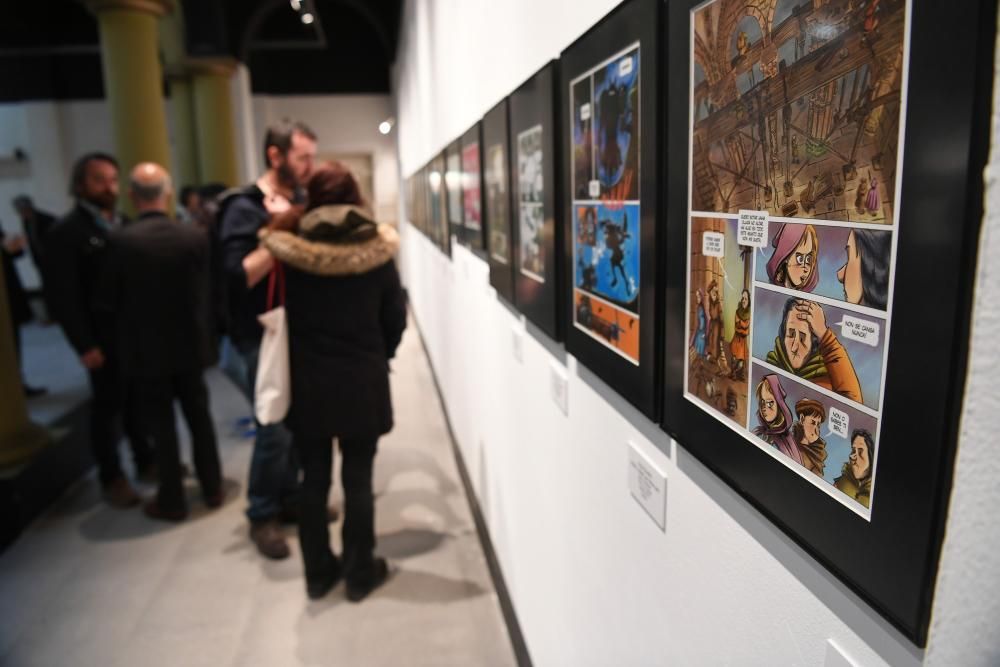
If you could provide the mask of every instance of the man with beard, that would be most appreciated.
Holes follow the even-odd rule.
[[[795,411],[798,418],[793,427],[793,438],[798,447],[803,466],[820,477],[824,475],[825,462],[827,457],[826,444],[820,433],[821,427],[826,418],[826,412],[822,404],[817,401],[809,399],[802,399],[795,403]]]
[[[269,169],[254,183],[223,196],[219,211],[222,262],[227,284],[229,333],[234,346],[247,368],[247,379],[243,388],[252,406],[254,401],[253,393],[263,331],[257,319],[267,308],[267,278],[276,263],[269,251],[259,244],[257,234],[273,215],[284,211],[305,197],[301,192],[311,173],[317,149],[316,134],[303,123],[285,120],[268,128],[264,143],[265,163]],[[298,482],[299,465],[292,446],[291,434],[281,423],[268,425],[258,424],[249,474],[247,516],[250,522],[250,537],[261,554],[270,559],[286,559],[290,553],[281,525],[282,519],[294,516]]]
[[[859,380],[849,356],[831,328],[827,326],[825,313],[819,303],[793,298],[787,299],[780,323],[774,349],[767,354],[767,362],[793,374],[860,403],[863,399]]]
[[[152,447],[134,422],[134,414],[127,404],[127,393],[122,381],[115,347],[116,329],[114,314],[104,308],[101,287],[108,260],[108,239],[112,231],[122,226],[124,220],[116,211],[118,192],[118,165],[113,157],[103,153],[88,153],[76,161],[71,174],[71,192],[77,204],[48,234],[48,279],[51,284],[50,294],[57,319],[88,373],[93,395],[90,413],[90,437],[105,501],[114,507],[123,508],[139,504],[139,497],[123,473],[118,454],[119,418],[123,417],[140,478],[156,479]]]
[[[851,443],[851,450],[848,460],[843,466],[842,475],[834,480],[834,486],[866,507],[870,507],[870,502],[872,478],[872,466],[875,454],[875,446],[873,437],[869,431],[862,429],[858,429],[852,432]]]

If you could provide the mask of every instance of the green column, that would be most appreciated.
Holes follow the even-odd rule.
[[[186,185],[201,185],[207,181],[200,175],[196,125],[195,120],[193,85],[191,78],[185,75],[169,76],[172,113],[174,153],[174,177],[178,187]]]
[[[122,184],[126,186],[129,170],[140,161],[152,161],[171,169],[165,106],[162,92],[163,76],[159,55],[158,19],[173,10],[173,0],[83,0],[96,16],[99,25],[105,93],[110,111],[115,141],[115,152],[121,166]]]
[[[219,182],[231,187],[239,183],[239,174],[234,127],[235,118],[231,93],[231,80],[236,68],[235,62],[226,60],[194,60],[188,62],[192,74],[197,144],[201,179],[206,183]]]
[[[43,428],[29,421],[21,381],[21,375],[18,365],[4,276],[4,272],[0,270],[0,394],[3,398],[0,402],[0,469],[9,468],[25,462],[49,440]]]

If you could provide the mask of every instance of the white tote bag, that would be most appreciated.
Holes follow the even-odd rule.
[[[255,383],[255,413],[258,421],[262,424],[274,424],[282,421],[287,414],[291,401],[290,369],[287,326],[284,304],[284,276],[279,262],[269,277],[268,310],[257,317],[264,330],[260,347],[259,358]],[[280,283],[282,305],[273,308],[276,281]]]

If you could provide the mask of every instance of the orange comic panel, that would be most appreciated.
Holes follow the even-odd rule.
[[[639,363],[640,328],[638,316],[625,310],[612,305],[581,290],[574,290],[574,320],[577,326],[584,329],[608,346],[617,350],[634,362]]]

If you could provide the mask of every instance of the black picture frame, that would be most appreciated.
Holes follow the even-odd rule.
[[[459,243],[465,245],[464,224],[464,216],[461,159],[461,139],[456,139],[447,146],[444,152],[445,158],[445,169],[443,184],[445,189],[446,211],[449,233],[449,243],[453,238]]]
[[[559,85],[563,124],[562,142],[564,311],[566,350],[649,418],[658,421],[661,405],[659,392],[660,354],[660,248],[658,179],[660,107],[660,3],[655,0],[629,0],[620,5],[561,53]],[[583,288],[595,274],[585,274],[587,246],[598,247],[594,235],[610,229],[608,222],[629,233],[632,245],[625,248],[626,264],[632,247],[639,260],[639,280],[632,278],[631,303],[637,298],[638,308],[623,299],[615,303]],[[621,163],[616,168],[614,151],[597,153],[582,145],[583,165],[574,161],[576,124],[582,116],[592,114],[592,124],[581,132],[595,145],[608,147],[613,126],[599,127],[598,109],[614,109],[613,96],[600,103],[599,94],[628,80],[624,63],[638,48],[638,103],[633,83],[622,89],[629,96],[625,113],[638,114],[639,139],[622,151],[619,139],[614,139]],[[590,254],[593,270],[615,274],[612,255]],[[575,228],[578,212],[587,221],[587,209],[594,210],[593,230],[577,238]],[[606,292],[615,287],[612,276],[597,279],[604,281]],[[639,174],[626,179],[630,165],[637,169]],[[632,230],[628,230],[627,215],[633,213]],[[573,259],[579,239],[581,258]],[[589,79],[583,90],[571,87]],[[637,216],[639,233],[633,233]],[[582,110],[589,103],[590,113]]]
[[[486,113],[482,121],[483,153],[483,230],[490,273],[490,283],[496,290],[498,295],[510,304],[514,304],[513,251],[516,242],[512,227],[512,189],[510,185],[510,146],[508,102],[505,97]]]
[[[684,375],[689,356],[687,265],[691,98],[691,11],[707,4],[699,0],[674,0],[668,5],[666,64],[667,131],[663,151],[671,157],[664,182],[667,194],[664,429],[917,645],[925,646],[951,482],[965,376],[975,248],[982,217],[982,170],[987,158],[996,4],[986,1],[955,3],[881,2],[883,29],[892,10],[910,11],[909,71],[900,198],[890,336],[877,453],[877,474],[871,499],[870,520],[851,511],[790,466],[780,465],[766,448],[759,448],[685,396]],[[817,60],[852,57],[847,39],[825,52],[809,55]],[[941,49],[940,34],[963,34]],[[880,34],[871,31],[862,43],[875,46]]]
[[[560,130],[558,119],[558,62],[553,59],[508,96],[511,153],[509,181],[513,195],[512,224],[515,237],[513,274],[515,289],[514,302],[519,311],[555,341],[562,342],[561,279],[561,203],[558,163]]]
[[[484,223],[485,205],[482,186],[483,180],[482,166],[483,158],[482,123],[478,121],[463,134],[460,141],[464,213],[464,227],[463,234],[464,242],[478,257],[486,258],[484,238]]]
[[[450,228],[447,209],[447,196],[445,184],[446,160],[445,152],[443,150],[429,162],[427,170],[427,181],[429,202],[428,215],[428,223],[431,239],[442,252],[450,257]]]

